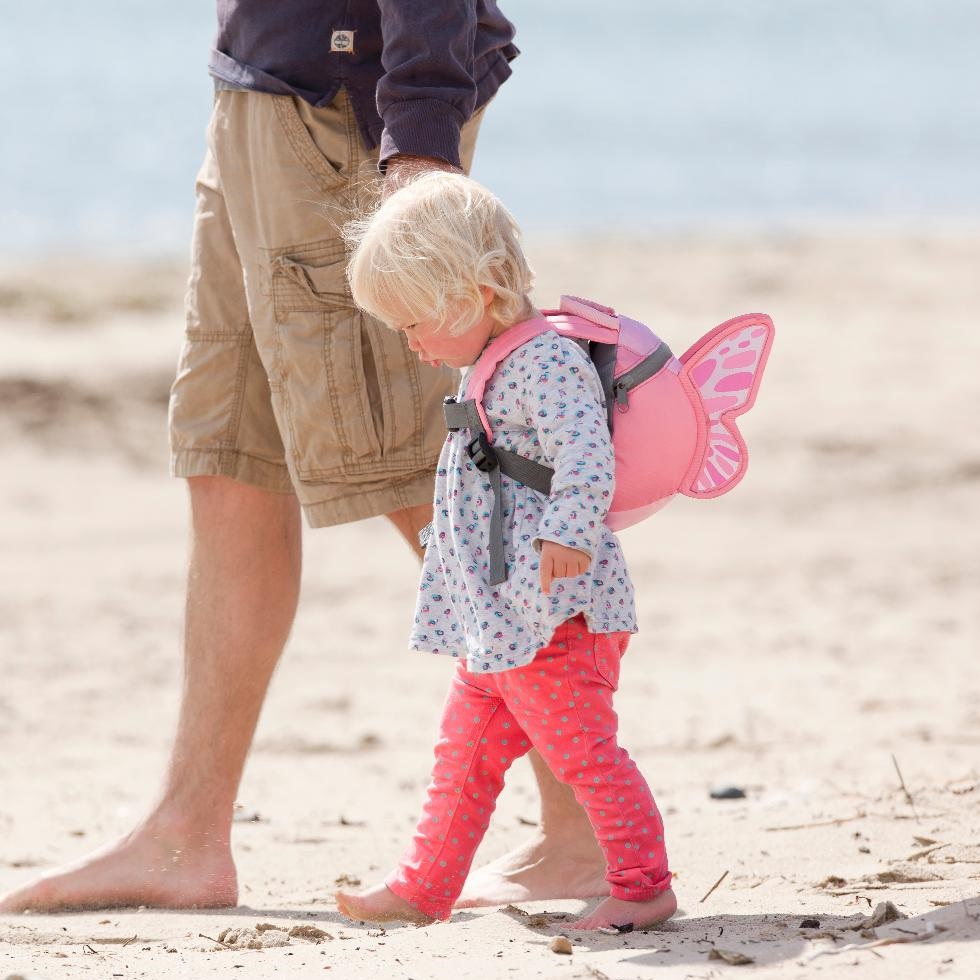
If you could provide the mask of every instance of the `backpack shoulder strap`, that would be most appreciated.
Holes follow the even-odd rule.
[[[466,399],[474,402],[481,422],[488,439],[492,441],[493,434],[484,409],[483,400],[485,388],[500,363],[515,350],[534,337],[554,328],[546,316],[542,315],[517,325],[507,330],[489,344],[481,354],[467,380]]]
[[[489,537],[489,560],[490,583],[497,586],[506,580],[507,572],[504,557],[504,539],[502,526],[501,473],[546,495],[550,492],[553,469],[492,445],[493,435],[483,403],[486,386],[501,362],[518,348],[535,337],[550,330],[581,343],[587,355],[595,362],[593,351],[596,344],[605,345],[613,352],[613,365],[619,332],[619,319],[612,310],[569,297],[562,297],[560,310],[544,311],[542,315],[508,329],[485,348],[467,380],[465,400],[459,404],[450,398],[444,408],[447,425],[451,429],[469,428],[473,430],[482,428],[468,448],[473,463],[489,476],[492,498]]]
[[[586,300],[562,295],[559,309],[542,311],[542,315],[508,329],[485,348],[467,380],[466,399],[474,402],[485,432],[492,442],[493,434],[482,405],[486,386],[500,363],[516,349],[539,334],[552,330],[571,339],[588,343],[609,345],[614,349],[619,337],[619,318],[613,309]]]

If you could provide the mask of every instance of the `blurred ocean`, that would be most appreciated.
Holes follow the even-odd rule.
[[[732,226],[748,229],[827,224],[951,222],[980,220],[980,3],[973,0],[623,0],[602,4],[580,0],[500,1],[515,24],[523,53],[484,123],[475,175],[501,193],[529,232],[605,229],[628,232]],[[193,179],[200,161],[212,91],[205,67],[215,19],[210,0],[91,0],[83,4],[61,0],[1,1],[0,52],[9,90],[0,107],[0,254],[60,251],[171,253],[187,249],[193,203]]]

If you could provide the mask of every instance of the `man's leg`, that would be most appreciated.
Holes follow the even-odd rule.
[[[461,908],[508,904],[537,900],[567,898],[589,898],[608,895],[609,887],[605,879],[605,862],[585,812],[577,802],[571,789],[558,781],[537,752],[532,750],[529,756],[536,778],[541,799],[541,817],[539,829],[525,841],[496,860],[471,872],[456,907]]]
[[[415,553],[421,558],[423,554],[418,538],[420,531],[432,521],[432,507],[430,503],[414,506],[396,511],[386,515],[388,519],[403,537]]]
[[[0,911],[140,905],[171,907],[235,905],[237,898],[237,881],[230,849],[232,806],[265,693],[291,627],[297,603],[301,564],[301,534],[298,503],[293,495],[265,492],[224,477],[200,477],[189,480],[194,532],[188,578],[184,647],[185,669],[178,729],[161,793],[147,817],[131,833],[79,861],[49,873],[0,899]]]

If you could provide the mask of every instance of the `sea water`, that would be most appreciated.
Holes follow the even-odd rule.
[[[820,223],[971,222],[980,216],[980,2],[969,0],[622,0],[603,4],[581,0],[499,0],[517,27],[521,57],[489,111],[482,130],[474,175],[501,194],[530,233],[605,231],[629,234],[733,225],[752,229]],[[200,163],[212,93],[206,67],[215,13],[209,0],[90,0],[85,4],[63,0],[0,3],[0,54],[8,82],[0,113],[0,253],[13,254],[80,250],[161,254],[185,251],[191,227],[194,175]]]

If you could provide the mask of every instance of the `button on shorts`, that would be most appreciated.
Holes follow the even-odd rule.
[[[268,491],[296,493],[311,527],[342,523],[432,502],[434,468],[445,436],[441,401],[458,388],[457,372],[419,364],[401,336],[354,307],[345,276],[347,258],[340,231],[366,187],[376,180],[377,152],[365,150],[346,94],[342,91],[329,106],[315,108],[300,99],[252,92],[218,91],[209,127],[207,153],[198,177],[190,279],[186,301],[186,333],[170,401],[171,472],[180,477],[223,475]],[[468,170],[480,121],[479,113],[462,129],[461,156]]]

